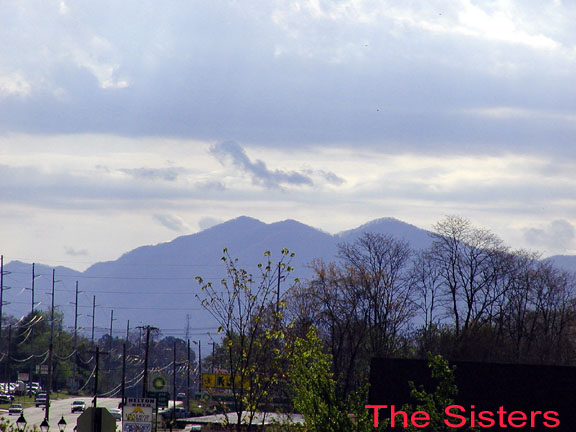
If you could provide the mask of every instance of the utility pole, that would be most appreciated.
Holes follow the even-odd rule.
[[[170,432],[172,432],[175,421],[176,393],[176,341],[174,341],[173,346],[173,410],[172,408],[170,427]]]
[[[2,254],[0,257],[0,349],[1,351],[2,343],[2,330],[3,310],[3,302],[4,280],[4,257]]]
[[[122,407],[124,407],[126,399],[125,393],[126,375],[126,343],[127,342],[123,343],[122,358],[122,376],[121,389]]]
[[[49,419],[50,401],[52,386],[53,353],[54,326],[54,310],[55,288],[55,271],[53,268],[52,275],[52,285],[51,308],[50,333],[50,338],[48,354],[48,366],[47,387],[46,391],[47,395],[46,400],[45,415],[45,419],[48,423]]]
[[[79,292],[78,281],[76,281],[75,290],[75,304],[74,302],[75,308],[74,329],[74,349],[76,352],[77,348],[77,335],[78,315],[78,296]]]
[[[281,278],[281,267],[279,262],[278,264],[278,276],[277,287],[277,291],[276,310],[277,318],[276,322],[278,319],[278,318],[280,310],[280,298]]]
[[[73,375],[74,383],[75,390],[77,385],[78,365],[78,346],[77,342],[78,316],[78,300],[79,288],[78,281],[76,281],[75,288],[75,299],[74,306],[75,304],[74,321],[74,360],[75,358],[74,365],[74,377]]]
[[[142,329],[142,328],[146,329],[146,341],[145,348],[144,369],[143,378],[142,397],[145,398],[147,397],[148,383],[148,360],[149,354],[150,334],[151,330],[158,330],[158,328],[148,325],[147,326],[143,326],[138,327]]]
[[[36,277],[35,272],[35,263],[33,263],[32,266],[32,271],[31,298],[31,311],[32,315],[34,313],[35,303],[35,281]]]
[[[95,352],[95,373],[94,378],[95,376],[94,385],[94,390],[93,407],[97,407],[98,384],[99,378],[99,364],[100,350],[99,346],[97,346]]]
[[[186,405],[186,410],[190,410],[190,378],[191,356],[191,352],[190,341],[188,338],[187,343],[187,378]]]
[[[111,310],[110,323],[109,342],[109,349],[111,352],[112,348],[112,345],[113,329],[114,314],[114,310]]]
[[[107,379],[107,384],[110,384],[110,380],[112,367],[112,362],[113,336],[113,328],[114,314],[114,310],[111,310],[110,323],[109,344],[109,350],[110,354],[108,358],[107,367],[108,372]]]
[[[201,340],[199,340],[198,343],[198,385],[199,387],[198,392],[201,393],[202,389],[202,365],[201,346]]]
[[[149,346],[150,332],[150,328],[151,327],[147,326],[146,340],[145,349],[144,370],[143,377],[143,389],[142,396],[143,398],[147,397],[148,375],[148,364]]]
[[[94,338],[95,322],[95,317],[96,299],[95,301],[96,297],[94,294],[93,298],[92,309],[92,322],[91,339],[91,343],[93,346],[94,342]]]
[[[212,346],[212,358],[211,373],[214,374],[215,372],[215,347],[216,343],[214,342],[210,342],[210,343]]]
[[[6,387],[4,388],[8,389],[8,387],[11,381],[10,378],[10,361],[11,353],[12,331],[12,324],[9,325],[8,336],[8,340],[7,353],[5,367],[6,368],[5,375],[5,383]]]
[[[100,351],[99,345],[98,347],[97,345],[95,350],[89,352],[95,354],[95,363],[94,386],[94,390],[93,407],[97,407],[98,386],[99,380],[99,359],[101,354],[109,354],[108,352],[104,352]]]
[[[126,338],[126,343],[130,342],[129,341],[130,325],[130,320],[127,320]]]

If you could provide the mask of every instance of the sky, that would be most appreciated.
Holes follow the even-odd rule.
[[[354,228],[376,218],[393,217],[428,230],[447,215],[459,215],[499,235],[508,246],[538,251],[545,256],[576,253],[576,3],[559,0],[405,0],[162,0],[3,0],[0,4],[0,251],[5,258],[83,269],[98,261],[113,260],[137,246],[169,241],[245,214],[269,223],[291,218],[331,233]]]

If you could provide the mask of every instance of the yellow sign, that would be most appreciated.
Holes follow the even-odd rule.
[[[216,376],[215,374],[203,373],[202,376],[202,388],[215,388],[216,380]]]
[[[218,389],[232,389],[232,379],[230,374],[220,374],[202,373],[202,388],[209,389],[209,388]],[[240,377],[237,376],[235,380],[236,387],[239,387],[241,382]],[[249,387],[249,381],[245,379],[243,387],[247,390]]]

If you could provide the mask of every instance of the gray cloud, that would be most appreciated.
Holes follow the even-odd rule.
[[[152,217],[163,226],[173,231],[180,233],[187,231],[187,226],[182,219],[176,216],[171,215],[167,214],[156,214]]]
[[[175,181],[157,182],[148,182],[149,177],[137,176],[126,179],[113,177],[114,171],[100,166],[95,172],[85,172],[81,175],[65,171],[48,172],[33,166],[17,167],[0,164],[0,176],[3,180],[3,186],[0,190],[0,201],[7,203],[23,203],[39,207],[52,208],[73,208],[86,209],[115,207],[134,208],[146,207],[152,203],[162,201],[164,205],[169,205],[168,201],[188,198],[201,199],[215,196],[215,192],[222,193],[227,191],[220,181],[212,180],[198,181],[191,184],[181,184]]]
[[[125,169],[121,169],[120,171],[138,179],[153,180],[176,181],[181,174],[187,170],[183,169],[185,168],[171,167],[169,168],[147,168]]]
[[[347,181],[335,173],[323,170],[304,170],[305,173],[309,175],[317,175],[324,179],[328,183],[337,186],[343,185]]]
[[[524,152],[574,155],[576,92],[572,80],[575,61],[571,51],[576,41],[570,25],[575,9],[555,1],[543,6],[534,2],[512,1],[513,6],[484,7],[466,2],[427,1],[405,4],[354,2],[354,14],[342,14],[341,2],[325,2],[315,11],[312,6],[293,7],[293,1],[213,2],[170,2],[160,5],[150,1],[106,2],[70,3],[64,11],[54,3],[36,2],[38,7],[23,9],[4,3],[0,41],[5,49],[0,63],[0,131],[39,133],[95,133],[189,137],[217,142],[231,136],[241,142],[281,147],[325,144],[374,148],[383,152],[464,153]],[[491,21],[509,24],[503,32],[487,30]],[[36,40],[47,40],[40,50]]]
[[[568,221],[559,219],[553,221],[544,228],[536,228],[526,229],[524,233],[525,240],[530,244],[537,246],[543,245],[557,251],[564,251],[569,249],[575,244],[574,240],[576,239],[576,228]]]
[[[87,250],[83,249],[79,250],[71,247],[65,247],[65,251],[66,255],[73,256],[73,257],[84,256],[89,256],[89,252]]]
[[[282,185],[290,184],[295,185],[312,185],[313,181],[310,177],[299,172],[291,171],[273,170],[269,170],[264,162],[260,160],[251,161],[242,147],[233,141],[228,141],[212,145],[209,152],[221,159],[230,158],[233,164],[249,174],[255,184],[259,184],[269,188],[278,188]]]

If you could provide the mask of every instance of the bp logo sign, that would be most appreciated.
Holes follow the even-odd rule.
[[[152,387],[158,391],[162,391],[165,388],[166,384],[165,380],[163,377],[159,376],[155,378],[154,378],[152,382]]]
[[[161,392],[166,391],[168,383],[167,383],[165,378],[159,374],[155,374],[150,377],[149,387],[149,391],[156,392]]]

